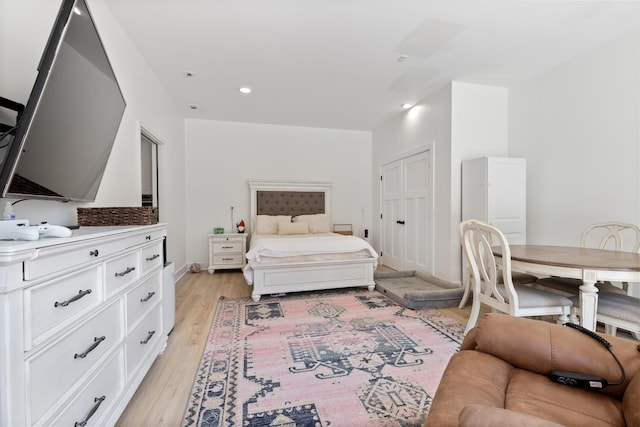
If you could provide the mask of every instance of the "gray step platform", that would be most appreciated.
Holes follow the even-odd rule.
[[[383,293],[395,301],[411,309],[429,309],[457,307],[462,297],[463,289],[461,286],[438,279],[420,272],[412,271],[406,271],[404,272],[396,272],[374,273],[374,280],[376,283],[376,289]]]

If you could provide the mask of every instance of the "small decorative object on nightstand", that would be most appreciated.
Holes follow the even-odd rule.
[[[213,274],[216,269],[229,269],[242,268],[246,263],[245,252],[246,254],[246,240],[247,234],[235,233],[224,233],[222,234],[209,234],[209,263],[208,270],[209,274]]]

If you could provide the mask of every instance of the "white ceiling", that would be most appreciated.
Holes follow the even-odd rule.
[[[415,103],[450,80],[505,86],[528,79],[623,34],[638,29],[640,18],[640,1],[458,0],[107,0],[107,4],[155,73],[173,97],[186,118],[193,118],[357,130],[371,130],[400,111],[401,103]],[[241,95],[237,89],[245,84],[254,90],[250,95]],[[189,110],[188,104],[197,104],[198,110]],[[190,78],[183,77],[187,70],[195,75]],[[407,59],[399,63],[400,55],[408,55]]]

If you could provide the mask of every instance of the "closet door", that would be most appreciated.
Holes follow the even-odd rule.
[[[403,191],[402,195],[404,218],[404,247],[403,270],[412,270],[431,271],[431,231],[431,202],[431,171],[428,153],[424,152],[403,160]]]
[[[431,217],[432,203],[432,181],[430,152],[426,151],[406,158],[383,165],[381,174],[382,202],[382,252],[381,263],[396,270],[418,270],[430,272],[432,268],[431,262],[432,256],[432,221]]]
[[[382,198],[382,252],[381,263],[396,270],[402,270],[402,247],[404,227],[402,227],[399,221],[403,216],[401,195],[402,193],[402,176],[401,161],[397,161],[389,164],[383,165],[381,178]]]

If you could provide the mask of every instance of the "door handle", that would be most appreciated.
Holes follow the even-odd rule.
[[[402,225],[406,224],[405,223],[405,221],[403,220],[397,220],[396,223]]]

